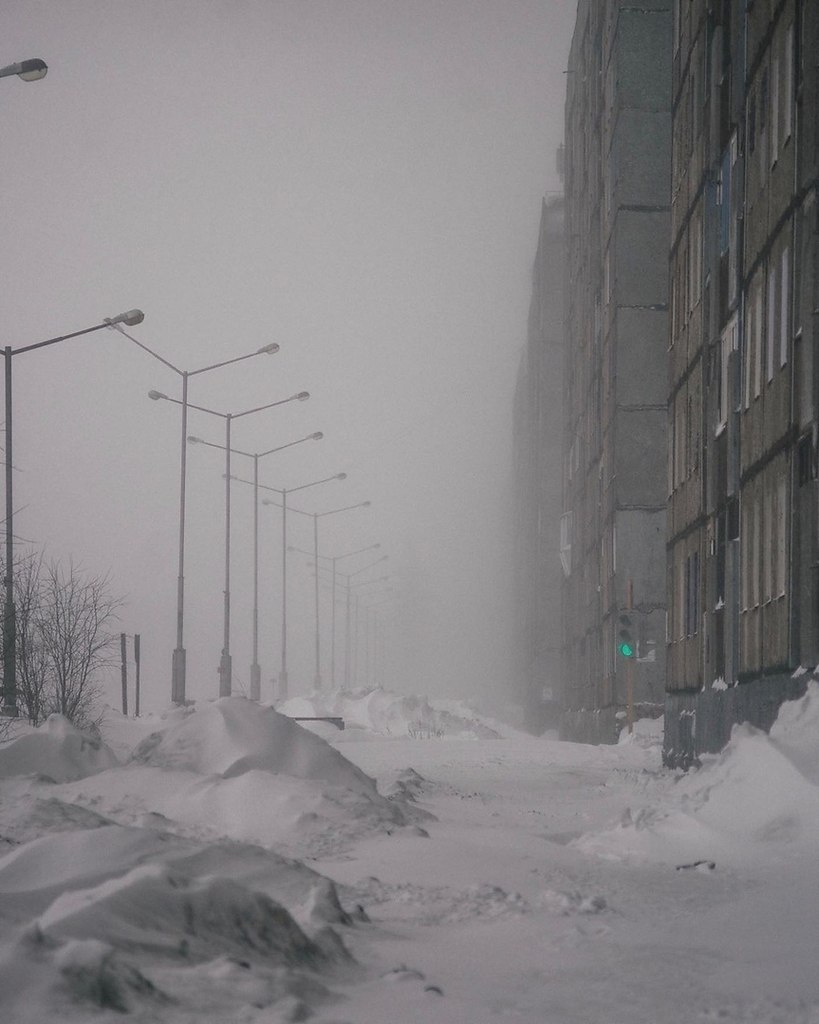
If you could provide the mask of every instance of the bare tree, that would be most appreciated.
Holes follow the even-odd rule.
[[[79,726],[95,725],[100,717],[97,710],[101,694],[97,680],[99,672],[114,662],[116,637],[112,630],[121,601],[110,594],[110,578],[86,576],[70,562],[66,570],[58,563],[50,563],[40,571],[39,601],[35,629],[46,664],[48,680],[45,690],[45,710],[47,714],[60,713]]]
[[[37,726],[51,713],[61,713],[81,728],[97,724],[101,716],[99,709],[101,694],[98,679],[100,672],[115,660],[116,635],[113,630],[122,601],[111,595],[109,576],[97,577],[84,573],[71,562],[64,569],[59,562],[46,563],[40,553],[30,553],[15,559],[14,581],[16,612],[16,668],[18,704],[21,716]],[[2,655],[2,642],[0,638],[0,659]]]
[[[33,553],[24,556],[17,561],[14,581],[16,610],[16,654],[18,701],[23,714],[34,725],[39,724],[48,714],[46,697],[49,679],[48,660],[40,634],[39,625],[41,597],[41,582],[42,554]]]

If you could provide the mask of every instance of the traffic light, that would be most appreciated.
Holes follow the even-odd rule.
[[[632,625],[630,617],[624,613],[620,613],[618,621],[619,623],[617,649],[619,654],[625,658],[635,658],[636,649],[632,632]]]

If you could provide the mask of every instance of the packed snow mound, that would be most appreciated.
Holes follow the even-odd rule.
[[[224,877],[192,877],[158,862],[136,867],[124,875],[88,889],[70,892],[58,897],[34,923],[42,936],[53,938],[98,939],[120,949],[184,957],[187,961],[203,961],[219,955],[260,956],[268,963],[317,968],[327,959],[322,949],[304,934],[286,908],[262,893],[253,892]]]
[[[235,1019],[241,1005],[288,1007],[295,992],[321,1002],[325,990],[315,976],[350,961],[344,945],[328,925],[350,926],[354,920],[341,906],[334,884],[308,867],[264,849],[234,841],[202,843],[162,831],[155,827],[103,826],[46,834],[12,848],[0,861],[0,899],[4,928],[0,930],[0,983],[4,1020],[34,1024],[53,1019],[86,1021],[94,1009],[143,1012],[153,1021],[155,1009],[182,1003],[192,1015],[223,1010],[219,1019]]]
[[[166,730],[149,735],[134,751],[133,761],[166,770],[189,771],[205,776],[218,775],[225,779],[232,779],[255,771],[326,783],[370,797],[377,796],[375,782],[323,740],[284,715],[245,699],[230,697],[193,707],[181,720],[173,722]]]
[[[819,786],[819,682],[811,681],[804,696],[799,700],[788,702],[781,707],[777,718],[770,731],[770,737],[773,744],[798,767],[805,776],[815,784]]]
[[[769,736],[747,724],[735,726],[730,741],[721,753],[704,758],[703,766],[679,778],[675,787],[665,793],[662,804],[626,810],[620,823],[614,828],[580,837],[573,844],[584,851],[608,857],[638,856],[687,866],[701,861],[730,863],[787,858],[815,851],[819,835],[819,772],[817,766],[819,739],[819,686],[813,682],[802,699],[784,704]]]
[[[478,739],[497,738],[502,734],[466,706],[450,702],[444,702],[447,706],[432,704],[424,697],[400,695],[378,688],[369,690],[343,691],[292,699],[277,706],[284,715],[312,717],[327,716],[342,717],[346,728],[362,729],[381,735],[420,738],[440,738],[444,737]]]
[[[79,731],[65,716],[54,714],[49,717],[44,724],[35,730],[21,735],[0,749],[0,778],[37,774],[46,776],[56,782],[65,782],[83,778],[115,766],[118,762],[116,756],[100,737]]]

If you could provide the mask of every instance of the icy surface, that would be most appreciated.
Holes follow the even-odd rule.
[[[819,684],[811,681],[804,699],[784,706],[769,736],[741,725],[724,751],[688,774],[663,770],[660,757],[661,722],[641,722],[614,747],[591,747],[524,735],[459,705],[372,691],[290,701],[275,711],[238,698],[209,702],[134,722],[110,712],[98,737],[85,737],[57,718],[0,746],[0,1020],[10,1022],[133,1020],[209,1024],[311,1020],[321,1024],[484,1024],[495,1020],[545,1024],[685,1024],[712,1021],[791,1024],[819,1023],[819,980],[815,966],[819,905]],[[291,721],[294,715],[344,717],[347,728]]]

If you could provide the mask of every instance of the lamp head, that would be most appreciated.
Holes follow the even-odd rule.
[[[197,436],[189,435],[187,437],[187,441],[191,443],[205,443],[204,440]]]
[[[43,78],[47,74],[48,66],[43,60],[36,58],[23,61],[19,64],[20,69],[17,73],[18,77],[25,81],[35,81]]]
[[[371,501],[367,500],[361,503],[361,507],[370,507],[371,505]]]
[[[256,354],[275,354],[280,350],[280,346],[276,343],[271,343],[258,349]]]
[[[306,391],[302,391],[295,395],[294,398],[299,401],[304,401],[310,398],[310,393]]]
[[[315,440],[319,440],[323,439],[324,434],[320,431],[314,433],[309,435],[309,439]]]
[[[104,322],[110,325],[121,324],[128,326],[135,326],[141,323],[144,319],[144,313],[138,309],[132,309],[111,318],[107,318]]]
[[[336,475],[334,479],[340,480],[344,480],[347,478],[347,474],[343,472]]]
[[[148,393],[148,397],[153,400],[167,399],[169,397],[161,392],[154,390],[150,390]]]

